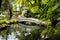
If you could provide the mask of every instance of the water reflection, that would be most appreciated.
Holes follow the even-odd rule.
[[[7,35],[7,40],[21,40],[17,38],[16,39],[16,35],[21,36],[21,32],[19,31],[12,31],[11,34]],[[0,40],[6,40],[6,35],[4,35],[4,38],[1,34],[0,36]],[[29,30],[27,31],[28,33],[23,34],[25,35],[25,36],[30,34],[29,31],[32,30],[28,28],[25,30]]]
[[[7,36],[7,40],[18,40],[20,39],[16,38],[16,36],[15,32],[13,32]],[[4,34],[4,37],[0,35],[0,40],[6,40],[6,36]],[[18,34],[19,34],[19,33],[18,32]]]

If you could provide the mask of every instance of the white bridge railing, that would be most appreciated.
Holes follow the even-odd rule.
[[[23,18],[19,19],[20,22],[24,21],[28,22],[32,22],[38,24],[39,24],[39,20],[34,18]]]

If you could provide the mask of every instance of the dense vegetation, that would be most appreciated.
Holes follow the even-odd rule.
[[[12,16],[16,14],[21,15],[24,10],[28,10],[27,11],[23,16],[25,18],[31,18],[29,17],[34,18],[36,18],[40,20],[45,21],[45,24],[41,25],[43,24],[39,24],[39,26],[45,27],[42,29],[33,29],[29,32],[32,33],[26,36],[25,35],[21,35],[21,37],[17,35],[18,38],[22,40],[56,40],[60,40],[60,0],[1,0],[0,3],[0,13],[4,14],[7,16],[5,17],[0,17],[1,18],[3,19],[0,19],[0,27],[2,25],[10,26],[9,25],[11,24],[8,25],[7,23],[8,21],[6,20],[10,20],[15,22],[15,24],[12,25],[15,25],[16,23],[16,20],[12,19]],[[5,35],[7,31],[8,30],[8,28],[4,28],[2,29],[0,29],[0,31],[3,30],[4,30],[5,31],[3,31]],[[41,38],[42,34],[44,37],[45,38]],[[31,23],[30,23],[30,24],[34,25]],[[5,30],[3,29],[7,29],[7,30]],[[17,30],[16,28],[15,30]],[[17,9],[18,8],[20,9]],[[9,15],[9,16],[8,17],[8,15]],[[5,23],[7,24],[4,24]],[[2,35],[2,32],[1,33]],[[46,37],[47,37],[47,38],[46,39]],[[27,38],[28,38],[29,39],[27,39]]]

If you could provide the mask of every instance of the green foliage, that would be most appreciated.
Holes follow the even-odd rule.
[[[32,38],[31,40],[36,40],[39,39],[40,35],[47,35],[49,37],[53,36],[53,38],[54,40],[60,40],[60,39],[59,39],[60,37],[59,36],[60,36],[60,31],[59,30],[60,29],[60,22],[56,23],[56,27],[54,28],[52,27],[52,21],[57,20],[59,18],[59,15],[60,15],[60,0],[8,0],[9,1],[9,3],[6,2],[6,0],[4,0],[2,1],[1,11],[3,12],[3,11],[6,11],[9,4],[9,3],[11,4],[10,6],[13,5],[11,3],[13,3],[15,5],[15,7],[14,6],[12,7],[13,9],[12,11],[16,10],[17,5],[20,5],[21,4],[22,5],[19,11],[20,11],[19,13],[22,13],[23,10],[25,10],[23,8],[26,7],[27,11],[30,11],[28,13],[25,14],[26,17],[33,17],[33,18],[36,18],[40,20],[44,19],[46,22],[48,26],[46,28],[42,30],[42,33],[40,34],[39,30],[33,29],[30,31],[31,32],[31,35],[29,35]],[[26,39],[28,36],[24,36],[24,35],[21,37],[21,40],[23,40]],[[16,21],[13,21],[13,22],[16,22]],[[3,22],[2,23],[0,22],[1,25]],[[48,21],[48,20],[50,20]],[[51,19],[52,19],[52,20]],[[5,21],[4,21],[5,22]],[[55,23],[55,22],[54,22]]]
[[[58,27],[60,27],[60,22],[59,22],[55,25]]]

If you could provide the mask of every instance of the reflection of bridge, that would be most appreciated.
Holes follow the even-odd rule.
[[[42,21],[34,18],[23,18],[19,19],[19,22],[32,22],[36,24],[46,24],[42,22],[44,21]],[[26,25],[20,23],[18,24],[22,27],[31,28],[40,29],[44,27],[36,26],[32,26],[34,25],[30,26]]]
[[[36,29],[40,29],[44,27],[34,26],[25,25],[20,23],[17,25],[21,26],[18,28],[31,28],[29,29],[33,28]]]
[[[44,27],[37,26],[32,26],[34,25],[31,26],[22,24],[19,22],[32,22],[38,24],[40,24],[44,22],[37,20],[39,19],[31,18],[20,18],[19,20],[18,18],[18,22],[19,28],[28,28],[32,29],[30,28],[38,29],[42,29]],[[13,22],[12,23],[13,25]],[[9,24],[9,23],[8,22],[8,24]],[[12,28],[13,28],[13,27],[12,26]],[[17,28],[17,27],[16,26],[16,28]],[[0,29],[1,29],[1,28],[0,27]]]

